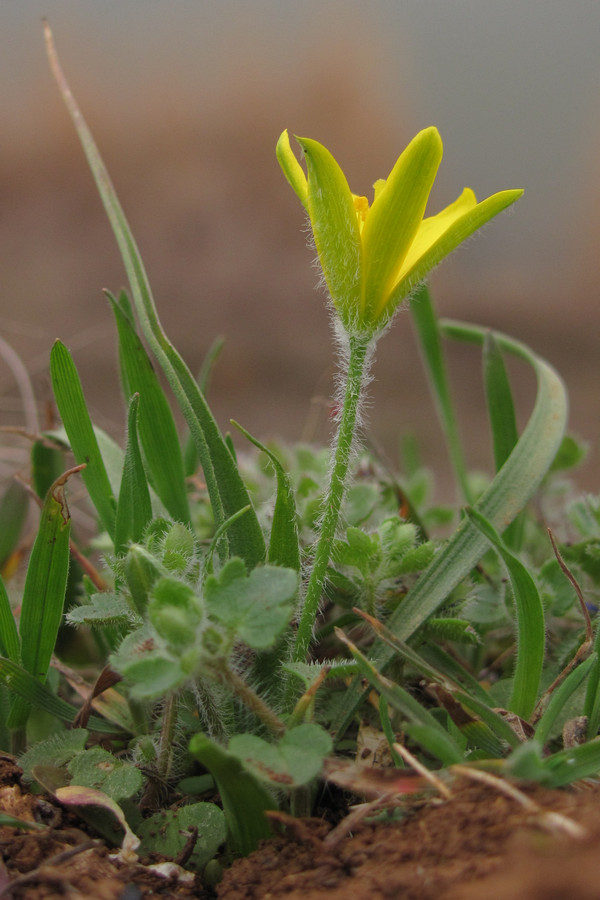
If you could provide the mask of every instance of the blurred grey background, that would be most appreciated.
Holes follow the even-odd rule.
[[[259,437],[326,439],[329,428],[327,402],[334,370],[327,315],[306,244],[301,207],[278,169],[273,149],[281,129],[316,138],[328,146],[343,167],[355,193],[369,193],[374,179],[386,176],[402,148],[422,126],[438,125],[446,151],[428,211],[437,212],[468,184],[480,198],[503,188],[524,187],[526,196],[434,272],[432,288],[442,314],[493,326],[526,341],[562,371],[571,393],[571,428],[590,442],[590,454],[579,483],[595,491],[600,404],[598,241],[600,230],[600,3],[596,0],[352,0],[348,2],[200,2],[196,0],[0,0],[0,335],[17,350],[34,379],[43,420],[51,395],[47,373],[50,344],[59,336],[72,350],[97,422],[119,437],[125,424],[118,388],[113,323],[101,288],[119,289],[126,281],[109,226],[46,62],[41,19],[48,18],[64,68],[108,166],[144,258],[165,328],[194,371],[217,334],[227,338],[211,387],[211,402],[223,427],[234,417]],[[439,432],[422,373],[409,318],[405,313],[381,342],[369,415],[369,431],[395,461],[400,435],[408,429],[420,436],[426,460],[448,481]],[[490,468],[478,353],[450,348],[449,355],[470,463]],[[21,403],[10,370],[0,360],[0,424],[22,424]],[[524,422],[535,394],[530,372],[516,366],[514,376]]]

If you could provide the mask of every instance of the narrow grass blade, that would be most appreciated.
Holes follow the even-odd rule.
[[[496,471],[500,469],[512,451],[518,440],[518,436],[515,411],[510,384],[501,351],[492,332],[488,332],[485,337],[483,349],[483,367],[485,392],[492,433],[494,458]]]
[[[212,343],[209,348],[203,359],[200,371],[196,379],[201,392],[206,398],[208,391],[213,370],[224,346],[224,337],[217,337]],[[198,466],[199,460],[196,445],[191,434],[189,434],[185,444],[183,454],[185,475],[189,477],[194,474]]]
[[[163,370],[179,404],[197,447],[217,527],[243,507],[252,504],[236,464],[230,453],[208,406],[192,374],[167,337],[159,320],[146,273],[137,247],[109,176],[90,132],[64,76],[57,57],[50,30],[46,24],[45,31],[49,60],[57,84],[81,142],[120,250],[130,284],[134,303],[144,337]],[[231,555],[240,556],[251,569],[264,560],[266,552],[264,538],[255,512],[252,507],[247,514],[235,521],[224,537]]]
[[[483,363],[484,387],[492,436],[495,470],[499,471],[510,455],[518,440],[516,416],[512,393],[504,360],[499,346],[492,332],[488,332],[485,338],[483,349]],[[503,535],[504,540],[512,549],[519,549],[522,543],[523,523],[522,517],[517,517],[506,530]]]
[[[232,420],[232,424],[255,446],[267,455],[273,467],[277,482],[277,492],[273,515],[270,538],[267,556],[267,561],[272,564],[291,568],[298,572],[300,571],[300,554],[296,507],[294,494],[290,479],[278,458],[263,444],[251,435],[236,421]]]
[[[138,441],[137,429],[138,423],[139,394],[135,393],[131,398],[128,413],[127,442],[115,523],[115,551],[117,555],[124,553],[129,543],[141,541],[145,529],[152,517],[152,511],[150,495]]]
[[[62,619],[69,564],[70,517],[64,490],[68,478],[75,472],[79,471],[79,467],[66,472],[55,482],[49,491],[42,510],[38,532],[31,553],[24,585],[19,626],[21,645],[20,659],[25,670],[41,682],[45,682],[59,627]],[[23,726],[29,713],[28,705],[17,699],[11,712],[10,727],[18,728]]]
[[[9,483],[4,493],[0,499],[0,572],[9,560],[16,549],[20,539],[27,516],[29,504],[29,497],[23,485],[13,479]]]
[[[260,840],[271,835],[271,828],[264,812],[278,808],[268,792],[241,763],[239,759],[204,735],[198,734],[192,738],[189,748],[191,755],[200,761],[212,775],[217,785],[223,806],[229,838],[229,847],[235,854],[246,855],[256,849]]]
[[[78,709],[55,695],[50,689],[14,661],[9,659],[0,658],[0,682],[8,688],[13,696],[15,694],[24,701],[27,707],[33,707],[45,711],[59,720],[72,724],[77,717]],[[105,721],[95,716],[90,716],[87,725],[90,731],[107,734],[113,734],[121,730],[115,724]]]
[[[126,294],[122,291],[118,300],[109,292],[105,291],[114,313],[119,337],[119,354],[121,373],[126,403],[133,393],[139,393],[138,430],[152,486],[174,520],[190,524],[190,513],[180,444],[172,412],[147,353],[135,329]]]
[[[91,500],[97,511],[103,526],[112,540],[114,540],[116,503],[88,410],[78,374],[70,353],[62,342],[56,341],[52,349],[50,364],[53,389],[58,409],[77,464],[85,464],[83,478]]]
[[[548,739],[552,727],[571,696],[580,686],[598,661],[597,655],[593,654],[570,673],[564,681],[553,693],[544,712],[539,721],[535,730],[535,739],[543,746]]]
[[[43,500],[51,486],[66,468],[65,457],[63,450],[49,445],[42,440],[37,440],[32,444],[31,453],[31,477],[32,485],[37,495]]]
[[[578,780],[595,776],[600,772],[600,738],[596,738],[581,745],[561,751],[549,757],[544,760],[544,768],[548,774],[548,784],[552,787],[560,787]]]
[[[0,575],[0,655],[6,657],[16,662],[20,662],[20,641],[14,616],[12,611],[4,582]]]
[[[463,761],[463,754],[448,733],[424,707],[404,689],[380,674],[375,667],[340,630],[336,629],[337,636],[345,644],[356,661],[362,675],[368,679],[371,684],[391,705],[405,716],[409,723],[407,730],[446,765],[450,765]]]
[[[430,294],[427,288],[424,284],[416,293],[410,307],[413,321],[420,343],[420,347],[441,425],[445,436],[450,458],[461,494],[466,503],[472,502],[468,481],[465,461],[445,363],[440,330]]]
[[[543,605],[535,581],[526,568],[510,550],[487,520],[475,510],[467,510],[467,515],[499,554],[508,572],[512,588],[516,613],[516,665],[513,680],[513,688],[508,708],[523,719],[529,719],[537,701],[543,665],[545,649],[545,626]]]
[[[534,493],[549,468],[560,446],[566,425],[568,402],[563,382],[553,368],[523,344],[495,332],[496,339],[502,348],[522,358],[531,365],[537,377],[538,389],[534,408],[526,427],[506,462],[477,503],[476,508],[501,534],[514,519]],[[437,555],[390,617],[386,625],[400,640],[408,641],[428,618],[444,603],[454,589],[476,564],[489,547],[488,541],[466,516],[443,549]],[[484,345],[485,329],[456,322],[442,321],[440,325],[443,335]],[[362,698],[361,686],[357,683],[349,690],[333,728],[343,734]],[[382,670],[393,658],[394,652],[380,642],[375,651],[378,669]]]

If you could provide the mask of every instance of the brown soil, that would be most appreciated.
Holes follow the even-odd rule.
[[[600,792],[597,787],[584,790],[549,791],[535,785],[525,792],[537,805],[536,812],[489,786],[457,781],[448,800],[431,799],[408,809],[402,821],[358,825],[348,834],[333,833],[332,826],[320,819],[301,820],[283,834],[267,841],[246,859],[237,860],[225,873],[216,893],[219,900],[364,900],[401,897],[405,900],[477,900],[482,897],[497,900],[600,900]],[[0,811],[45,825],[43,830],[32,832],[1,826],[0,898],[34,900],[66,896],[79,900],[143,900],[150,897],[197,898],[204,900],[214,896],[197,881],[159,877],[149,867],[150,859],[125,864],[83,825],[53,802],[28,793],[19,780],[20,771],[7,757],[0,761]],[[579,824],[580,835],[569,834]],[[191,880],[190,873],[178,873]]]

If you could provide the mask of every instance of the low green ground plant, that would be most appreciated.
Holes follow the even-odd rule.
[[[279,139],[276,157],[307,213],[327,289],[341,373],[336,433],[331,448],[263,443],[233,422],[248,448],[241,453],[219,428],[206,400],[205,375],[196,380],[163,330],[138,250],[102,160],[63,74],[47,30],[50,63],[88,160],[127,269],[130,291],[105,294],[115,319],[126,427],[121,447],[92,422],[73,356],[60,340],[52,347],[49,370],[61,426],[32,436],[29,490],[42,508],[21,591],[8,576],[22,535],[28,493],[19,484],[7,487],[0,508],[0,738],[2,749],[17,754],[27,780],[86,814],[110,841],[177,859],[188,845],[187,865],[213,878],[214,857],[249,853],[271,830],[269,813],[307,814],[313,809],[322,779],[345,771],[345,785],[360,795],[366,775],[355,765],[363,731],[375,728],[389,748],[389,765],[402,769],[410,758],[443,779],[464,765],[507,778],[535,780],[556,787],[600,773],[600,670],[597,607],[600,576],[600,500],[566,489],[565,472],[582,458],[582,446],[565,434],[568,398],[558,373],[530,348],[505,335],[465,323],[439,319],[425,282],[427,275],[457,245],[519,197],[522,191],[504,191],[478,203],[469,189],[440,214],[425,218],[425,206],[443,151],[436,128],[424,129],[401,155],[387,180],[376,182],[374,203],[353,194],[332,154],[315,141],[299,138],[307,173],[293,154],[287,132]],[[390,328],[397,306],[408,303],[453,466],[459,502],[454,508],[433,505],[430,475],[409,446],[397,473],[359,441],[361,409],[376,344]],[[480,346],[495,471],[487,480],[467,470],[443,353],[447,340]],[[535,405],[520,435],[505,357],[524,359],[538,382]],[[83,479],[98,531],[84,546],[72,529],[67,494],[74,479]],[[181,435],[156,367],[161,370],[188,427]]]

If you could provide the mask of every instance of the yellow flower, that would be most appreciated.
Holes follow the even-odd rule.
[[[424,219],[426,205],[442,156],[442,141],[436,128],[430,127],[418,133],[398,159],[388,178],[375,182],[373,203],[351,192],[343,172],[329,151],[316,140],[297,138],[306,161],[307,176],[291,150],[287,130],[282,133],[277,145],[277,158],[287,179],[303,204],[310,219],[316,247],[332,301],[347,333],[369,337],[386,327],[398,306],[442,259],[484,224],[520,197],[522,190],[510,190],[497,193],[478,203],[472,190],[466,188],[455,202],[436,215]]]

